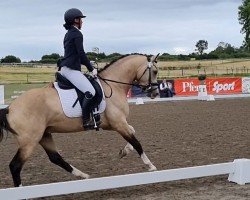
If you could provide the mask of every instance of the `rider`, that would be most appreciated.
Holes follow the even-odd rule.
[[[82,27],[82,22],[83,24],[82,18],[85,18],[81,11],[75,8],[71,8],[65,12],[64,16],[65,24],[63,25],[67,31],[64,38],[64,57],[60,60],[59,65],[61,69],[61,74],[65,77],[82,92],[85,94],[85,97],[81,103],[82,109],[82,113],[83,125],[84,129],[88,129],[94,125],[90,115],[91,110],[89,108],[92,99],[95,94],[95,90],[91,83],[81,71],[81,64],[85,65],[90,73],[92,71],[93,76],[97,76],[97,70],[91,64],[85,53],[83,46],[83,36],[80,30]]]

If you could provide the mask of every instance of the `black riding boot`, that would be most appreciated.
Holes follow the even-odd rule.
[[[82,112],[83,126],[85,130],[91,129],[91,127],[94,127],[94,123],[90,116],[90,112],[91,112],[90,108],[90,104],[92,100],[93,96],[90,92],[87,91],[85,94],[85,97],[82,102]]]

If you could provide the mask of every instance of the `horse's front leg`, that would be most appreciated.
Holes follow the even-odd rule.
[[[152,163],[147,156],[143,150],[141,145],[139,141],[137,140],[135,136],[134,137],[135,132],[134,128],[130,125],[126,124],[122,124],[117,130],[128,143],[124,148],[124,149],[120,151],[120,157],[124,157],[126,155],[131,151],[134,149],[136,150],[143,161],[149,168],[149,171],[153,171],[158,169],[152,164]]]
[[[120,158],[123,158],[124,157],[132,151],[134,150],[133,146],[128,142],[123,149],[120,150],[119,154]],[[130,125],[129,126],[131,130],[131,133],[134,134],[135,134],[135,132],[134,128]]]

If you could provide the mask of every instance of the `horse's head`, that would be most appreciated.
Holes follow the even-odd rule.
[[[142,87],[143,91],[147,92],[149,97],[154,98],[159,94],[157,79],[158,69],[156,65],[157,63],[157,59],[159,55],[158,53],[158,55],[149,57],[147,57],[147,62],[139,69],[142,69],[138,71],[137,77],[137,81]]]

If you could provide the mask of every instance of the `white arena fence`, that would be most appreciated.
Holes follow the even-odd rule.
[[[83,192],[111,189],[132,186],[156,183],[181,180],[186,179],[198,178],[210,176],[223,175],[229,174],[228,180],[231,182],[234,182],[238,184],[243,185],[250,182],[250,159],[237,159],[232,162],[209,165],[200,166],[183,168],[149,172],[116,176],[89,179],[85,180],[72,181],[56,183],[37,185],[20,187],[16,188],[0,189],[0,199],[6,199],[11,200],[43,197],[61,195]]]

